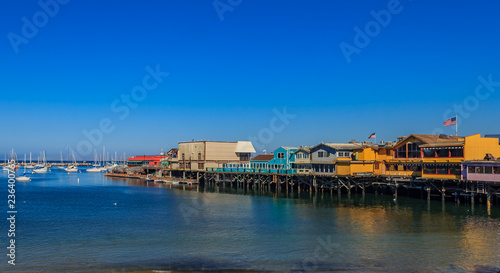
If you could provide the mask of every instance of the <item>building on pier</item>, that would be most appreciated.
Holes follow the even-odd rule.
[[[297,170],[295,171],[299,174],[307,174],[311,173],[311,149],[308,147],[300,147],[294,152],[293,153],[295,156],[295,161],[292,165],[292,169]]]
[[[149,166],[160,166],[160,161],[168,156],[164,155],[144,155],[142,156],[135,156],[128,158],[127,163],[129,167],[134,167],[146,165]]]
[[[466,161],[462,162],[462,179],[464,180],[482,182],[500,182],[500,160],[494,156],[489,154],[482,160],[476,160]]]
[[[204,171],[208,168],[222,168],[231,166],[248,167],[250,162],[251,154],[256,152],[250,141],[225,142],[217,141],[191,141],[189,142],[179,142],[178,159],[179,165],[179,169],[184,170],[189,170]]]
[[[281,170],[288,171],[288,170],[292,171],[292,165],[295,161],[295,156],[294,152],[298,150],[298,147],[292,147],[282,146],[278,148],[273,152],[273,159],[268,162],[268,168],[272,173],[275,169],[278,173]]]
[[[349,168],[347,171],[347,167],[343,168],[344,172],[338,173],[338,175],[364,176],[369,175],[380,175],[385,174],[386,168],[384,163],[393,158],[392,154],[392,150],[393,142],[380,142],[380,144],[374,144],[370,142],[366,142],[359,148],[353,150],[353,154],[350,161],[343,160],[343,163],[349,163]]]
[[[461,179],[461,165],[463,161],[482,159],[488,152],[496,156],[500,156],[500,147],[498,138],[490,138],[482,137],[478,134],[465,137],[442,135],[429,135],[413,134],[409,136],[401,138],[399,142],[393,147],[393,154],[394,158],[386,162],[387,168],[386,175],[444,179]]]
[[[350,172],[350,163],[354,150],[361,149],[363,145],[360,143],[321,143],[311,148],[311,172],[315,174],[328,175],[348,175]]]
[[[269,168],[268,167],[268,163],[274,158],[274,154],[260,154],[250,160],[250,168],[260,170]]]
[[[167,157],[162,159],[161,161],[161,165],[168,169],[177,169],[179,168],[178,155],[178,148],[172,148],[166,153]]]

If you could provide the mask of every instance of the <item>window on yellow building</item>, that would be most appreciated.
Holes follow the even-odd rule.
[[[463,152],[463,148],[459,148],[461,149],[452,149],[451,152],[451,157],[462,157],[464,156]]]
[[[448,170],[447,166],[438,166],[437,169],[437,174],[448,174]]]
[[[435,174],[436,172],[436,168],[435,166],[425,165],[424,167],[424,171],[423,169],[424,174]]]
[[[375,163],[374,167],[377,171],[379,168],[379,163]]]

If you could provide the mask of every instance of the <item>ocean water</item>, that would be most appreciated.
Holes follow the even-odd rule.
[[[2,208],[5,219],[0,227],[3,251],[0,272],[183,272],[187,271],[224,272],[238,271],[243,272],[404,272],[500,272],[500,208],[482,205],[458,204],[398,197],[396,202],[392,196],[351,194],[352,196],[332,194],[248,192],[231,189],[173,186],[126,179],[105,178],[102,173],[68,173],[54,168],[48,174],[32,174],[32,182],[16,182],[16,266],[8,265],[7,174],[0,172],[0,190],[4,200]]]

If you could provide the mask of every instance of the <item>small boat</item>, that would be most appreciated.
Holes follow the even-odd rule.
[[[16,181],[23,182],[27,182],[31,181],[31,178],[26,176],[26,173],[24,173],[23,176],[17,177],[16,176]]]
[[[33,170],[33,173],[47,173],[48,169],[47,166],[43,165],[36,165]]]
[[[69,164],[67,168],[64,168],[65,171],[70,172],[77,172],[78,170],[78,169],[75,165],[71,164],[70,166]]]
[[[73,162],[72,164],[68,164],[68,165],[64,170],[68,172],[76,172],[78,171],[78,167],[76,165],[76,159],[74,153],[72,153]]]
[[[34,167],[33,163],[32,165],[31,155],[31,151],[30,153],[30,163],[27,165],[25,162],[25,167],[29,169],[33,169]]]
[[[85,171],[90,172],[100,172],[103,170],[99,167],[92,167],[94,168],[89,168]]]
[[[157,179],[153,181],[156,183],[167,183],[163,180],[161,179]]]
[[[42,163],[35,166],[33,170],[33,173],[47,173],[48,170],[46,158],[44,150],[42,153]]]
[[[26,175],[26,155],[25,153],[24,160],[24,172],[23,176],[17,177],[16,176],[16,181],[23,182],[27,182],[31,181],[31,178],[27,176]]]

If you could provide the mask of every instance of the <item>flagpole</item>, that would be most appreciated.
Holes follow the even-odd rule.
[[[456,114],[456,125],[455,123],[456,127],[456,136],[458,136],[458,118]]]

